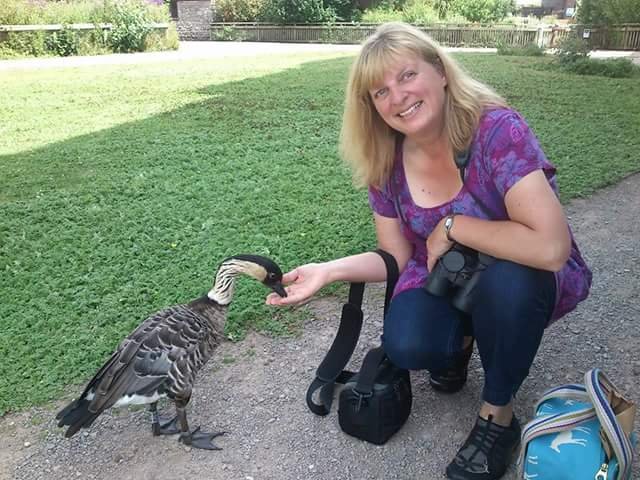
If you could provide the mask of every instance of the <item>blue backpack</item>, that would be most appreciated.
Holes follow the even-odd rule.
[[[571,384],[554,388],[546,392],[535,407],[535,418],[524,427],[522,433],[522,446],[519,462],[524,480],[630,480],[634,453],[631,441],[631,431],[635,414],[635,404],[625,399],[603,373],[594,368],[585,374],[585,385]]]

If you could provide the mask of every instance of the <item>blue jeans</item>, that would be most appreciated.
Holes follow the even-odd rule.
[[[415,370],[426,369],[433,373],[442,372],[451,366],[455,358],[461,353],[464,336],[474,335],[485,374],[483,400],[497,406],[508,405],[528,373],[555,305],[556,286],[553,273],[528,267],[508,261],[498,260],[488,267],[482,274],[475,291],[475,304],[470,315],[462,313],[451,306],[449,298],[433,296],[421,288],[407,290],[394,297],[385,319],[382,338],[385,351],[393,363],[402,368]]]

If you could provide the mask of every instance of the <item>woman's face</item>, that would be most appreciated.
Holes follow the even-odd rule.
[[[384,121],[392,128],[404,134],[409,137],[419,135],[439,135],[442,130],[445,94],[446,79],[442,73],[431,64],[415,56],[403,57],[394,63],[384,74],[381,84],[375,85],[369,91],[370,96],[377,111]]]

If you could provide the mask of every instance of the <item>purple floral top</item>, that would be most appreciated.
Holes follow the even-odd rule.
[[[484,112],[470,147],[464,185],[453,199],[441,205],[430,208],[419,207],[412,200],[405,177],[401,147],[397,152],[395,162],[390,179],[382,190],[369,187],[369,201],[372,209],[383,217],[399,217],[391,191],[398,195],[398,206],[405,221],[401,222],[402,233],[414,245],[413,253],[401,275],[395,288],[394,295],[408,289],[421,287],[428,274],[426,267],[427,255],[425,240],[441,219],[452,212],[492,220],[508,220],[504,199],[507,191],[522,178],[538,169],[543,170],[553,190],[557,193],[555,169],[548,161],[535,136],[519,113],[509,109],[495,109]],[[556,305],[551,317],[552,322],[572,310],[588,295],[592,276],[571,234],[572,244],[570,257],[564,267],[556,274]],[[475,200],[474,195],[482,204]]]

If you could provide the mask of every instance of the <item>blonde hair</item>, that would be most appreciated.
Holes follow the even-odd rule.
[[[396,132],[386,124],[377,112],[369,93],[372,88],[381,82],[385,71],[401,56],[414,55],[435,66],[447,79],[444,110],[445,132],[454,151],[463,151],[469,147],[483,110],[487,107],[505,107],[506,103],[504,99],[487,86],[473,79],[429,36],[415,27],[399,22],[391,22],[382,25],[363,43],[360,53],[352,65],[347,86],[342,126],[340,136],[340,152],[342,157],[352,165],[356,182],[360,185],[371,185],[382,189],[393,168]]]

